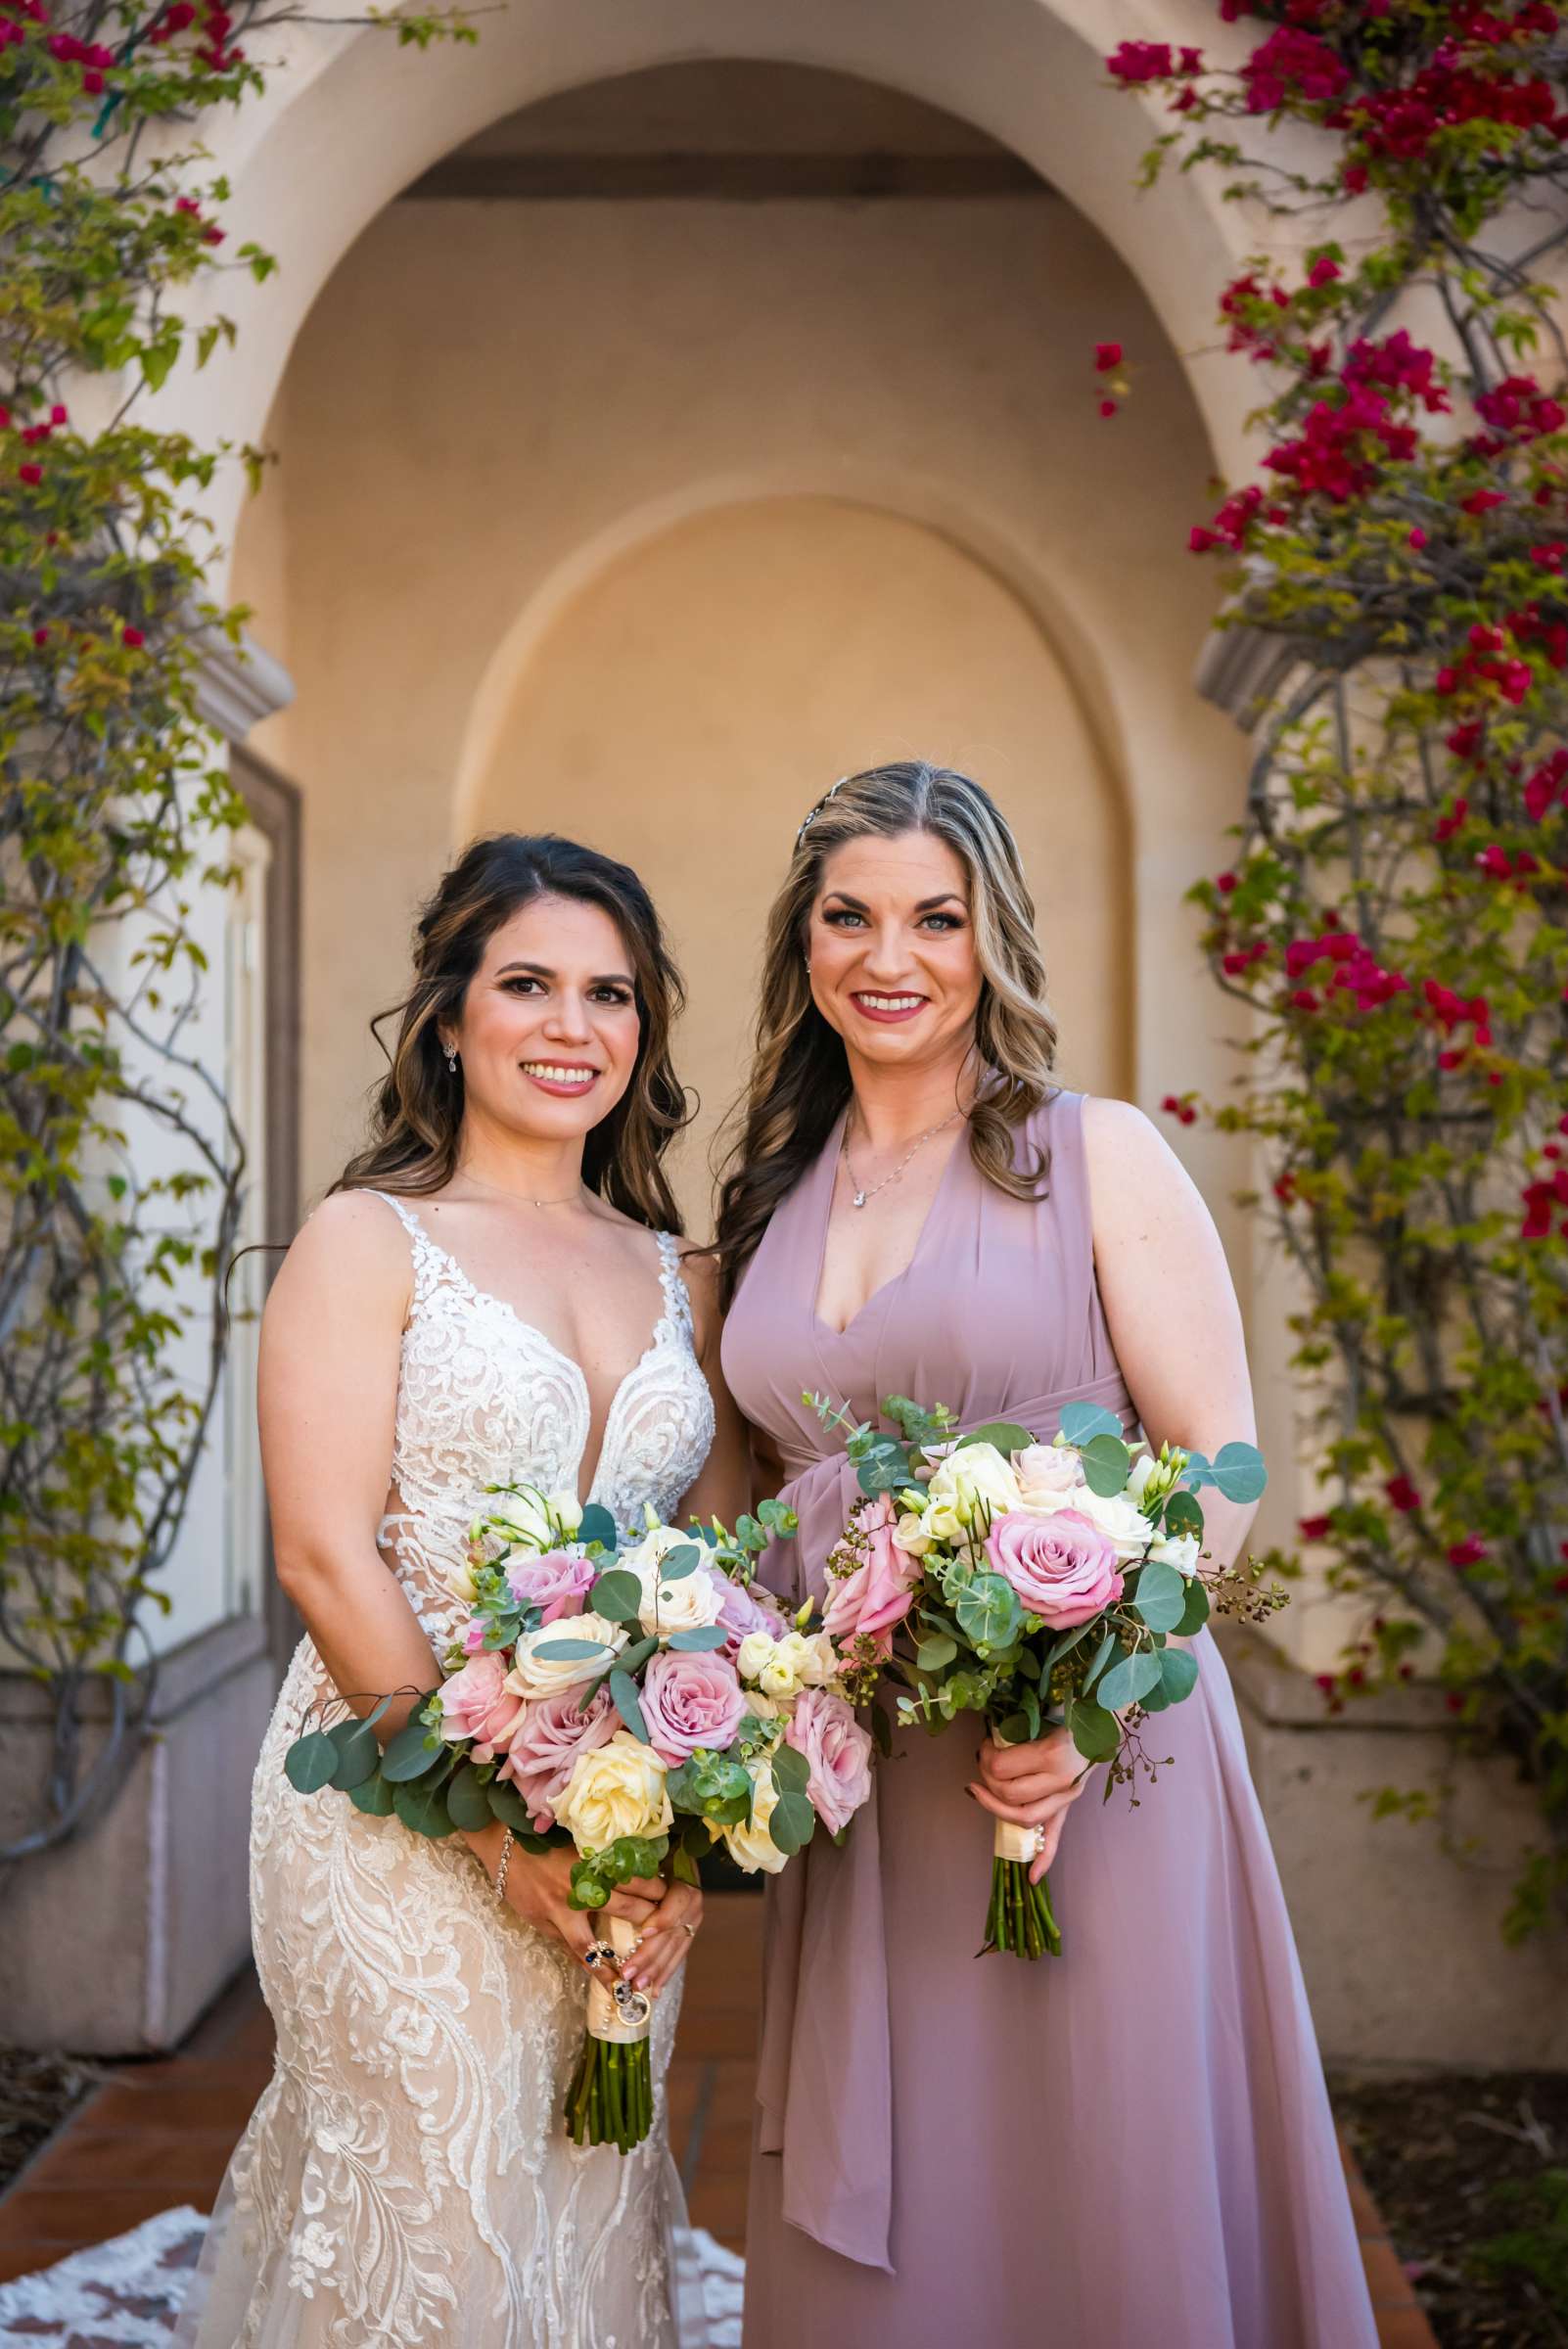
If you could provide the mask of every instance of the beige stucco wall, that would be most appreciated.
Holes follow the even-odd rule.
[[[1212,463],[1180,367],[1129,274],[1067,204],[1049,200],[895,203],[403,204],[389,209],[346,257],[305,324],[271,427],[282,463],[242,530],[235,578],[258,638],[289,664],[299,699],[254,738],[306,794],[305,1181],[319,1188],[353,1140],[373,1065],[364,1023],[398,990],[412,907],[458,839],[484,823],[574,827],[636,856],[670,912],[700,993],[692,1073],[713,1111],[734,1074],[757,919],[799,811],[853,760],[924,748],[966,760],[994,785],[1030,840],[1075,1079],[1150,1093],[1197,1075],[1216,1011],[1194,981],[1174,991],[1162,974],[1190,962],[1190,922],[1174,890],[1217,855],[1242,763],[1240,739],[1190,688],[1214,590],[1182,546]],[[1134,400],[1110,424],[1098,419],[1090,345],[1117,335],[1141,363]],[[685,906],[735,875],[722,953]]]

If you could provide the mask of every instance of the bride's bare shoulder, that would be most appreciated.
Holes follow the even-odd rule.
[[[401,1317],[413,1288],[409,1236],[388,1202],[368,1191],[348,1189],[333,1193],[319,1203],[295,1236],[274,1282],[266,1311],[273,1320],[313,1299],[316,1311],[331,1311],[335,1305],[395,1308]]]

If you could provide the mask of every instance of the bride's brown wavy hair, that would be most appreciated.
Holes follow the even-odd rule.
[[[974,1041],[983,1082],[968,1119],[972,1161],[987,1179],[1016,1198],[1038,1198],[1047,1170],[1043,1155],[1030,1168],[1017,1165],[1017,1128],[1049,1097],[1058,1032],[1047,1003],[1045,968],[1035,931],[1035,908],[1012,831],[986,790],[962,773],[916,760],[884,764],[844,778],[809,811],[798,834],[791,865],[769,915],[753,1063],[748,1088],[729,1121],[736,1137],[727,1154],[720,1187],[716,1238],[722,1300],[727,1306],[772,1214],[820,1152],[852,1090],[844,1042],[813,1003],[806,962],[809,918],[828,856],[852,839],[924,832],[947,844],[963,866],[982,980]]]
[[[378,1188],[419,1197],[441,1188],[457,1171],[464,1113],[464,1075],[446,1066],[438,1030],[458,1016],[492,933],[523,907],[540,898],[557,897],[599,906],[616,923],[631,965],[641,1036],[630,1080],[620,1101],[584,1139],[583,1178],[588,1187],[632,1220],[653,1228],[681,1233],[681,1219],[663,1169],[663,1155],[692,1113],[670,1059],[670,1031],[684,1004],[683,987],[650,897],[634,870],[590,849],[554,835],[501,834],[476,840],[451,867],[422,911],[416,926],[412,985],[404,1000],[371,1021],[372,1032],[389,1060],[389,1072],[374,1096],[372,1139],[345,1168],[333,1189]],[[380,1029],[396,1018],[396,1043],[389,1049]]]

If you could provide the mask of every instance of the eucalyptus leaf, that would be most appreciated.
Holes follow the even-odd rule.
[[[1261,1453],[1254,1446],[1233,1441],[1223,1446],[1213,1461],[1213,1478],[1223,1497],[1235,1503],[1249,1504],[1261,1497],[1267,1487],[1267,1470]]]
[[[1175,1568],[1163,1562],[1151,1560],[1140,1569],[1135,1591],[1128,1604],[1150,1631],[1169,1632],[1176,1628],[1185,1610],[1187,1587],[1186,1579]]]
[[[392,1816],[394,1809],[394,1788],[379,1772],[347,1790],[349,1800],[356,1810],[369,1817],[383,1818]]]
[[[1095,1628],[1096,1618],[1090,1620],[1063,1634],[1053,1644],[1042,1661],[1040,1678],[1043,1683],[1061,1661],[1084,1640]]]
[[[636,1684],[623,1669],[612,1669],[609,1678],[609,1685],[612,1701],[625,1726],[644,1745],[650,1742],[645,1720],[640,1706]]]
[[[728,1635],[722,1627],[716,1626],[693,1627],[670,1635],[668,1644],[671,1649],[682,1652],[710,1652],[722,1647],[726,1642]]]
[[[698,1543],[684,1542],[671,1547],[661,1560],[659,1566],[659,1580],[661,1584],[673,1583],[684,1579],[694,1571],[702,1559],[702,1548]]]
[[[492,1779],[484,1788],[488,1809],[492,1817],[519,1834],[531,1828],[531,1817],[513,1783]]]
[[[437,1785],[398,1782],[393,1785],[393,1808],[398,1819],[413,1831],[433,1840],[444,1838],[452,1831],[442,1789]]]
[[[1084,1401],[1075,1401],[1062,1408],[1059,1424],[1061,1433],[1068,1444],[1080,1449],[1103,1433],[1121,1440],[1122,1422],[1118,1416],[1104,1407]]]
[[[1182,1701],[1192,1692],[1198,1678],[1197,1661],[1187,1649],[1168,1646],[1161,1654],[1160,1661],[1164,1696],[1169,1704]]]
[[[1095,1702],[1106,1711],[1120,1711],[1134,1703],[1162,1681],[1162,1657],[1150,1650],[1139,1650],[1121,1659],[1106,1672],[1097,1686]]]
[[[600,1576],[591,1589],[589,1600],[592,1610],[607,1620],[622,1624],[635,1624],[638,1620],[643,1599],[642,1586],[637,1577],[623,1569],[613,1569]]]
[[[1118,1648],[1118,1636],[1115,1630],[1108,1630],[1097,1646],[1082,1686],[1083,1693],[1087,1694],[1100,1675],[1110,1663]]]
[[[1108,1497],[1121,1494],[1126,1487],[1131,1462],[1130,1452],[1120,1437],[1103,1432],[1095,1435],[1083,1450],[1082,1456],[1085,1481],[1089,1489],[1099,1497]]]
[[[1168,1497],[1165,1504],[1163,1524],[1165,1532],[1172,1537],[1181,1537],[1189,1534],[1196,1535],[1201,1541],[1204,1530],[1204,1518],[1201,1506],[1190,1492],[1176,1490]]]
[[[1194,1577],[1187,1582],[1185,1602],[1181,1618],[1173,1629],[1181,1637],[1191,1637],[1208,1622],[1211,1611],[1211,1604],[1207,1589],[1201,1581]]]
[[[331,1782],[339,1763],[339,1750],[329,1734],[314,1730],[298,1739],[287,1749],[284,1764],[285,1773],[291,1785],[301,1794],[312,1794]]]
[[[768,1832],[776,1848],[792,1857],[810,1841],[816,1822],[816,1814],[805,1793],[790,1792],[780,1795],[768,1819]]]
[[[956,1641],[945,1634],[938,1633],[921,1640],[916,1650],[916,1663],[921,1671],[935,1672],[953,1660],[958,1651]]]
[[[954,1610],[961,1632],[974,1647],[1005,1647],[1016,1635],[1023,1612],[1012,1587],[999,1574],[982,1573],[958,1593]]]
[[[590,1502],[582,1511],[575,1538],[584,1544],[597,1543],[610,1552],[619,1546],[619,1535],[612,1513],[601,1504]]]
[[[587,1661],[602,1660],[607,1651],[604,1643],[563,1636],[540,1644],[531,1652],[541,1660],[554,1661]]]
[[[877,1437],[866,1446],[856,1461],[857,1482],[864,1493],[872,1497],[898,1490],[909,1482],[912,1472],[907,1451],[891,1437]]]
[[[380,1758],[379,1743],[367,1723],[351,1718],[336,1725],[329,1734],[338,1755],[330,1783],[346,1792],[363,1782],[376,1771]]]
[[[807,1756],[796,1748],[786,1743],[775,1748],[771,1763],[774,1785],[779,1792],[805,1792],[809,1780],[809,1764]]]
[[[444,1797],[447,1814],[453,1828],[472,1833],[489,1825],[492,1817],[486,1786],[472,1766],[464,1765],[458,1769],[445,1788]]]
[[[390,1783],[400,1784],[416,1780],[434,1769],[440,1757],[440,1745],[428,1743],[429,1733],[422,1724],[412,1720],[388,1745],[382,1757],[382,1774]]]
[[[1110,1761],[1120,1748],[1122,1732],[1116,1717],[1096,1703],[1076,1698],[1068,1702],[1066,1725],[1077,1750],[1091,1762]]]
[[[614,1659],[617,1667],[634,1676],[656,1651],[659,1645],[657,1636],[649,1635],[632,1642]]]
[[[986,1423],[969,1431],[959,1439],[957,1449],[961,1450],[972,1445],[984,1443],[1006,1454],[1033,1446],[1037,1440],[1031,1431],[1016,1423],[999,1420]]]

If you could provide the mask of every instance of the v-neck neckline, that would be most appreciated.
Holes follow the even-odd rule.
[[[835,1340],[846,1338],[876,1305],[890,1298],[906,1280],[921,1256],[939,1211],[944,1204],[956,1161],[968,1155],[968,1118],[963,1119],[960,1132],[955,1137],[905,1265],[873,1290],[842,1328],[827,1321],[819,1310],[839,1161],[851,1104],[847,1104],[836,1122],[818,1164],[818,1175],[823,1181],[824,1196],[820,1207],[818,1239],[809,1311],[814,1331]]]

